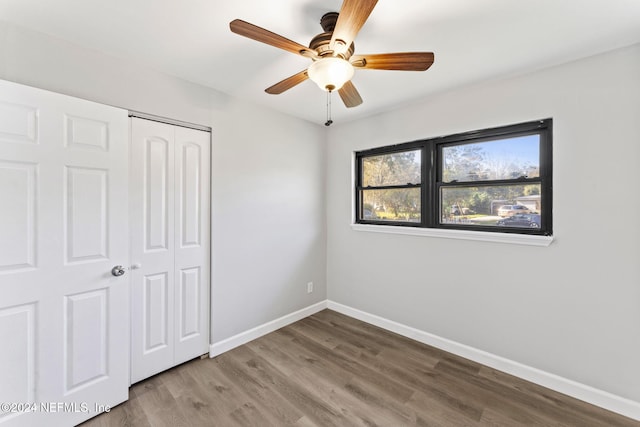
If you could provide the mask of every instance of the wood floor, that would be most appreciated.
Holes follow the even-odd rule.
[[[82,427],[117,426],[370,426],[608,426],[640,426],[640,423],[467,360],[419,343],[329,310],[325,310],[212,359],[195,360],[134,385],[130,391],[130,400],[85,423]]]

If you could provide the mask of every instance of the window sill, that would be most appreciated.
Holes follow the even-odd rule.
[[[548,236],[528,235],[505,233],[498,233],[475,231],[423,228],[392,226],[364,224],[351,224],[351,228],[356,231],[371,232],[417,236],[480,241],[533,246],[540,246],[545,247],[550,245],[554,239],[553,236]]]

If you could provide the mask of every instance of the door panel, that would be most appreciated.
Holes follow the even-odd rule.
[[[170,320],[172,312],[169,306],[169,297],[170,293],[169,288],[168,272],[159,273],[144,277],[145,282],[142,302],[144,317],[143,334],[144,332],[144,353],[145,355],[165,349],[171,348],[170,333]]]
[[[106,240],[109,233],[109,222],[107,206],[109,171],[104,169],[92,169],[72,167],[66,167],[66,182],[64,196],[64,212],[66,228],[65,239],[65,251],[67,255],[66,262],[69,264],[77,262],[89,262],[108,258],[107,249],[108,245]]]
[[[12,350],[0,352],[0,376],[2,387],[0,387],[0,402],[33,402],[35,391],[35,314],[36,308],[35,304],[26,304],[24,305],[0,309],[0,335],[3,339],[3,347]]]
[[[173,187],[169,181],[172,177],[173,171],[173,155],[169,153],[170,146],[169,139],[158,137],[145,138],[143,150],[143,169],[146,173],[143,178],[143,187],[144,193],[143,204],[145,223],[145,248],[147,252],[170,250],[169,241],[173,234],[173,212],[169,210],[173,201],[172,193]],[[170,134],[170,129],[163,130]],[[169,228],[171,223],[171,231]]]
[[[180,279],[179,304],[180,316],[178,317],[179,333],[178,340],[183,341],[201,333],[200,326],[200,308],[199,303],[201,299],[200,291],[201,287],[200,272],[200,267],[181,270]]]
[[[35,211],[36,189],[36,177],[37,165],[30,163],[0,161],[0,194],[13,203],[3,203],[2,210],[2,221],[0,221],[0,236],[4,236],[0,241],[0,272],[7,272],[35,267]]]
[[[202,203],[201,196],[201,184],[200,179],[202,158],[201,149],[199,145],[192,143],[182,144],[182,151],[180,154],[181,164],[179,168],[180,174],[180,238],[180,247],[183,248],[187,247],[200,246],[200,239],[201,213],[200,204]]]
[[[67,394],[80,386],[103,379],[107,374],[108,343],[107,330],[108,294],[106,288],[65,297],[65,327],[66,390]]]
[[[54,412],[43,410],[15,413],[0,413],[0,425],[74,425],[94,415],[107,406],[113,406],[127,399],[128,391],[130,295],[127,276],[116,278],[109,272],[114,265],[125,265],[129,259],[128,224],[128,126],[127,111],[4,81],[0,81],[0,226],[0,339],[3,345],[0,355],[0,395],[3,402],[58,403],[67,405],[64,410]]]
[[[33,144],[37,143],[38,126],[37,113],[37,107],[15,103],[0,101],[0,141],[4,142],[25,143],[29,143]]]
[[[142,119],[133,118],[132,122],[131,215],[132,234],[131,245],[132,263],[140,267],[133,271],[132,318],[132,358],[131,381],[135,382],[207,352],[209,315],[209,170],[210,136],[208,132],[198,131]]]
[[[83,117],[77,117],[66,115],[65,140],[66,147],[89,150],[109,151],[109,133],[109,124],[106,122]]]

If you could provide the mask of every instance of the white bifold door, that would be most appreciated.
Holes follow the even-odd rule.
[[[131,121],[131,188],[130,203],[132,279],[132,344],[131,382],[133,383],[208,352],[209,337],[210,193],[210,133],[135,117]]]
[[[126,265],[129,259],[128,218],[128,111],[0,80],[0,404],[0,426],[72,426],[128,399],[130,329],[130,302],[129,275],[115,266]]]

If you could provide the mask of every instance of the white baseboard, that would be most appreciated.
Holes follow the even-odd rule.
[[[210,344],[210,349],[209,351],[210,357],[214,357],[262,336],[288,325],[318,312],[327,308],[327,301],[325,300],[279,318],[256,327],[216,343]]]
[[[575,398],[603,408],[630,418],[640,421],[640,402],[633,401],[565,378],[477,349],[408,326],[331,301],[327,301],[327,308],[376,326],[479,363]]]

